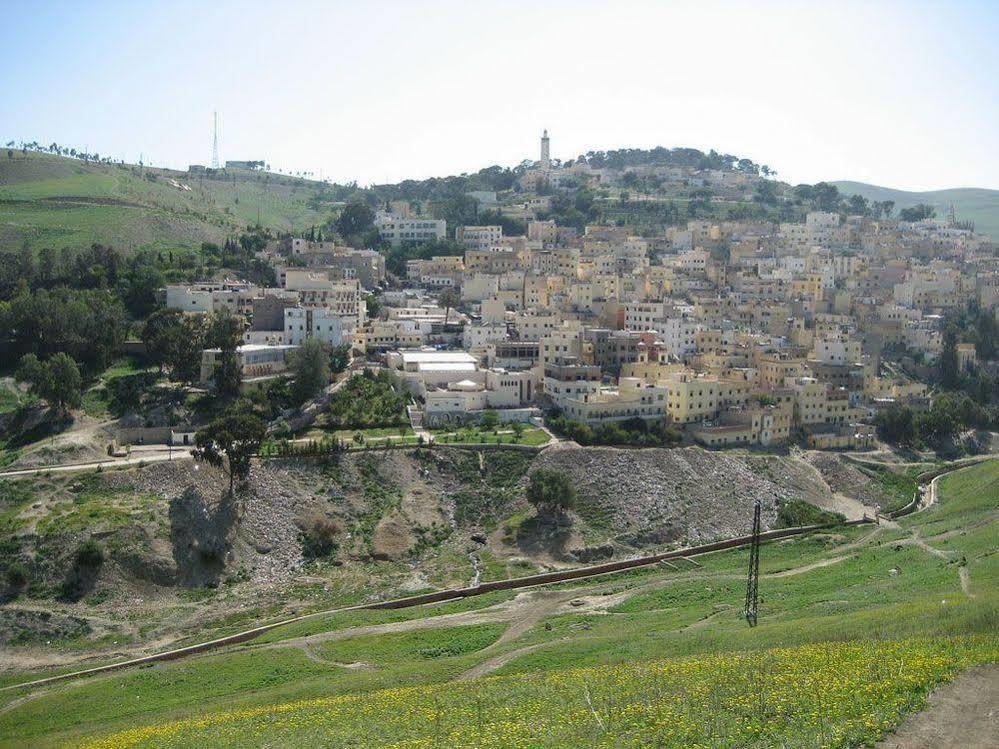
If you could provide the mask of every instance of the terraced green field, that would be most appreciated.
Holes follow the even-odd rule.
[[[679,564],[417,609],[351,612],[290,624],[241,646],[180,661],[36,689],[0,691],[0,744],[11,746],[240,746],[287,745],[434,747],[470,746],[851,746],[876,739],[923,703],[928,690],[970,665],[999,661],[999,570],[994,541],[999,508],[999,459],[943,476],[937,505],[897,523],[858,527],[765,545],[762,552],[760,625],[750,630],[740,616],[746,551],[736,550],[698,557],[699,565]]]

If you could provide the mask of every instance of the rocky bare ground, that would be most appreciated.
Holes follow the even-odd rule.
[[[699,448],[630,450],[603,447],[545,451],[536,464],[564,472],[570,476],[580,496],[580,514],[599,526],[607,528],[618,540],[637,547],[674,541],[692,544],[744,534],[751,528],[754,500],[761,500],[763,521],[767,528],[775,525],[779,502],[791,500],[797,494],[793,485],[777,476],[770,478],[753,471],[745,461],[725,453],[708,452]]]
[[[806,453],[805,459],[821,474],[823,479],[833,491],[855,499],[870,507],[883,509],[888,502],[884,492],[868,473],[863,472],[859,467],[835,453],[817,452]]]
[[[46,513],[68,513],[80,498],[72,493],[73,479],[27,510],[19,539],[23,559],[31,566],[34,587],[4,604],[0,640],[31,643],[51,639],[52,624],[26,612],[47,606],[66,623],[80,621],[88,626],[55,628],[78,640],[97,637],[149,647],[235,617],[251,622],[264,615],[394,594],[403,590],[468,584],[474,574],[472,560],[486,552],[501,563],[528,563],[539,569],[630,555],[669,544],[686,545],[744,534],[749,530],[754,500],[762,501],[764,525],[774,527],[780,504],[798,498],[821,505],[835,493],[809,463],[788,456],[706,451],[700,448],[624,450],[563,445],[535,456],[517,451],[478,452],[453,448],[351,453],[334,461],[270,460],[255,464],[250,484],[235,502],[223,500],[226,477],[209,466],[183,461],[90,476],[131,514],[63,530],[42,522]],[[551,528],[535,522],[523,495],[530,471],[542,466],[565,472],[576,487],[580,500],[570,528]],[[58,592],[80,540],[93,535],[107,554],[104,564],[86,578],[86,588],[70,601]],[[303,545],[303,528],[318,515],[341,528],[333,553],[317,561],[310,560]],[[514,530],[510,518],[524,518]]]

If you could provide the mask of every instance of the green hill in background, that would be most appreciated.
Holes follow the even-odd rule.
[[[219,242],[237,230],[256,223],[280,231],[301,231],[328,218],[328,211],[318,209],[315,198],[320,188],[319,183],[281,175],[243,170],[229,170],[214,176],[128,165],[96,164],[59,156],[15,151],[0,155],[0,251],[20,248],[26,240],[33,248],[85,247],[97,242],[122,250],[195,248],[205,241]]]
[[[901,209],[922,203],[934,206],[938,217],[947,217],[953,204],[958,221],[974,221],[976,230],[989,236],[994,240],[999,240],[999,190],[976,188],[960,188],[921,192],[911,192],[851,181],[831,182],[845,195],[859,194],[869,200],[884,201],[891,200],[895,201],[895,215]]]
[[[127,252],[143,249],[195,249],[204,241],[220,242],[248,225],[257,224],[278,231],[301,232],[330,218],[333,197],[322,183],[268,172],[230,169],[211,175],[128,165],[101,164],[55,155],[16,150],[0,152],[0,252],[19,248],[26,242],[33,248],[83,248],[98,242]],[[933,205],[939,217],[947,216],[953,203],[958,220],[974,222],[977,230],[999,240],[999,190],[965,188],[923,192],[909,192],[856,182],[833,182],[844,195],[859,194],[873,201],[895,200],[895,211],[921,203]]]

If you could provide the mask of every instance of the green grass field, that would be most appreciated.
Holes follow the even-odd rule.
[[[876,738],[922,701],[925,690],[966,666],[996,658],[996,643],[983,638],[951,641],[914,641],[826,644],[579,669],[462,683],[390,689],[370,694],[320,698],[264,708],[233,711],[122,732],[83,745],[95,749],[197,746],[239,747],[269,744],[269,737],[280,737],[281,744],[301,746],[481,747],[661,747],[770,746],[771,737],[779,735],[784,746],[807,747],[852,746]]]
[[[0,692],[0,744],[12,746],[234,746],[295,745],[428,747],[498,746],[762,746],[847,747],[874,740],[923,703],[929,689],[969,665],[999,660],[999,565],[994,547],[999,508],[999,459],[942,477],[939,504],[895,524],[853,527],[765,545],[761,554],[760,625],[750,630],[740,616],[747,551],[735,550],[698,557],[699,566],[656,567],[552,586],[527,594],[503,593],[419,609],[351,612],[290,624],[242,646],[171,663],[57,685],[33,693],[26,689]]]
[[[316,183],[293,178],[246,171],[229,172],[225,179],[211,179],[180,172],[125,166],[100,165],[52,155],[15,151],[12,159],[0,153],[0,250],[19,249],[25,241],[33,248],[82,248],[98,242],[126,251],[196,248],[204,241],[220,241],[237,230],[260,220],[261,225],[281,231],[303,230],[329,217],[309,205],[317,190]]]

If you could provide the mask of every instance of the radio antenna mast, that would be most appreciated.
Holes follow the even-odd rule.
[[[220,169],[219,154],[218,118],[216,110],[213,114],[213,134],[212,157],[211,165],[213,169]]]

